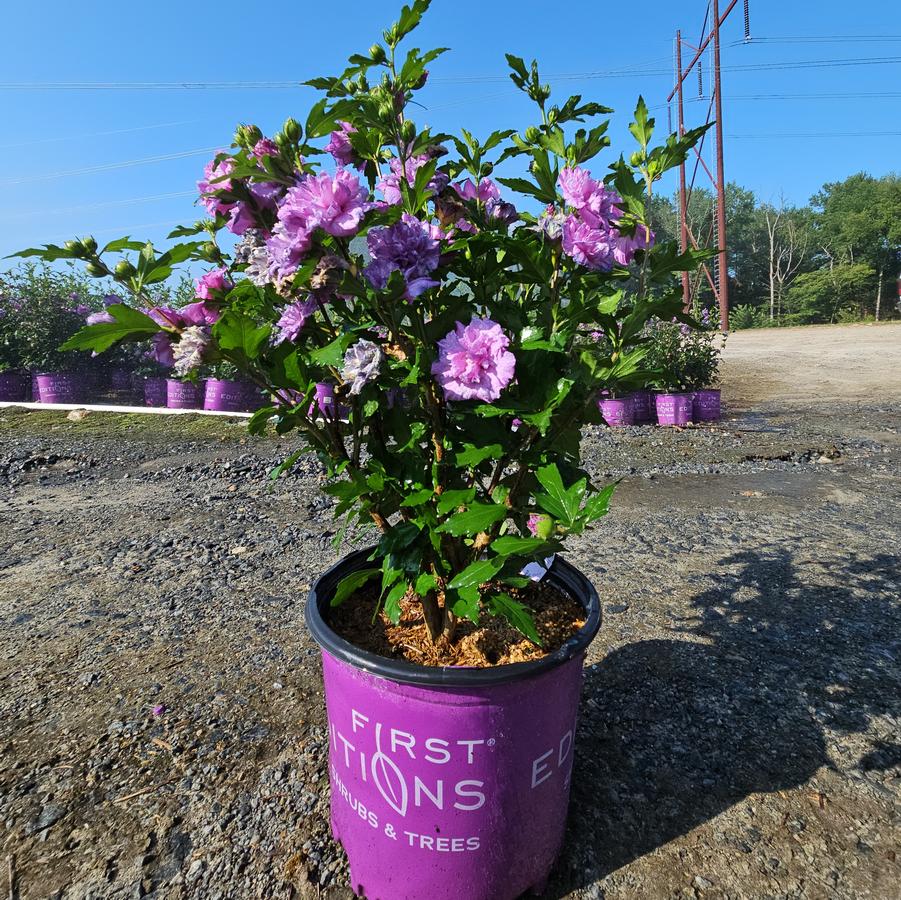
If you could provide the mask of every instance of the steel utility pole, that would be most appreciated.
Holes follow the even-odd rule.
[[[703,242],[706,247],[713,238],[714,230],[717,252],[716,261],[712,272],[706,264],[702,266],[702,272],[710,286],[719,308],[721,328],[727,331],[729,324],[729,297],[724,156],[724,139],[721,82],[721,28],[739,0],[732,0],[721,15],[719,9],[719,0],[712,0],[712,22],[708,30],[706,17],[698,47],[693,47],[682,39],[681,30],[677,30],[675,50],[676,84],[667,98],[668,106],[677,97],[678,119],[678,132],[681,136],[685,131],[683,83],[697,64],[700,80],[700,58],[709,45],[713,55],[713,70],[711,74],[711,93],[706,122],[715,121],[715,174],[703,159],[703,152],[706,135],[693,150],[695,157],[690,183],[687,183],[685,162],[680,167],[679,194],[680,246],[683,251],[690,245],[698,250],[702,246],[698,236],[692,232],[688,218],[689,205],[699,167],[703,169],[716,192],[714,222],[709,237]],[[683,272],[683,298],[686,310],[692,308],[693,294],[701,282],[696,283],[693,289],[687,274]],[[744,0],[745,40],[750,40],[749,0]],[[696,51],[685,68],[682,64],[682,44]]]

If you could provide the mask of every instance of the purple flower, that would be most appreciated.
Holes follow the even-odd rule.
[[[654,232],[642,224],[637,224],[633,236],[619,234],[616,238],[614,244],[614,256],[616,263],[627,267],[633,260],[637,249],[646,250],[653,246],[655,241]]]
[[[216,323],[221,316],[221,310],[215,306],[211,306],[204,301],[198,301],[182,308],[179,312],[181,318],[184,326],[188,326],[211,325]]]
[[[159,332],[153,336],[151,340],[152,348],[150,354],[155,361],[166,368],[171,368],[174,364],[173,345],[169,335],[163,332]]]
[[[107,323],[114,323],[115,320],[111,314],[106,311],[102,311],[98,312],[94,312],[86,317],[86,325],[93,325]]]
[[[366,238],[372,261],[365,271],[366,276],[375,289],[384,289],[392,272],[400,271],[406,278],[408,298],[417,297],[424,291],[441,283],[428,277],[438,266],[440,258],[439,230],[405,212],[400,221],[390,226],[371,230]]]
[[[561,239],[563,231],[563,226],[566,220],[566,215],[561,211],[557,210],[555,205],[549,204],[539,217],[534,228],[545,235],[548,240],[557,241]]]
[[[236,235],[242,235],[248,230],[259,226],[259,214],[263,211],[275,211],[285,191],[284,186],[276,182],[251,182],[246,186],[251,196],[251,201],[238,200],[232,207],[227,228]]]
[[[273,229],[272,235],[266,242],[266,249],[268,256],[268,276],[276,281],[288,278],[295,273],[303,257],[309,250],[312,243],[311,232],[302,227],[292,228],[280,221]]]
[[[349,123],[344,121],[339,121],[340,129],[330,133],[330,140],[325,149],[335,160],[339,166],[355,165],[359,163],[360,159],[357,155],[349,139],[348,135],[358,130]]]
[[[613,232],[597,229],[571,215],[564,221],[562,232],[562,244],[564,252],[580,264],[595,271],[609,271],[612,267],[614,259],[614,246],[615,236]]]
[[[154,717],[159,717],[163,715],[166,711],[165,705],[157,704],[152,707],[151,712]]]
[[[464,400],[477,399],[486,402],[497,399],[513,378],[515,367],[515,357],[508,349],[509,339],[498,324],[488,319],[473,318],[467,326],[457,321],[455,330],[438,342],[439,357],[430,370],[442,387],[448,400]]]
[[[279,151],[277,145],[270,139],[266,137],[262,137],[255,144],[251,152],[254,157],[259,160],[265,157],[275,156],[279,155]]]
[[[485,205],[486,212],[490,218],[500,223],[507,225],[511,224],[518,219],[518,213],[514,205],[509,202],[497,199],[489,199]]]
[[[182,333],[179,340],[173,348],[174,364],[173,368],[177,375],[185,375],[201,365],[210,342],[210,334],[208,328],[196,325],[188,326]]]
[[[102,300],[105,307],[121,304],[125,301],[117,294],[110,294],[104,296]]]
[[[389,162],[390,174],[384,176],[377,182],[376,188],[382,192],[385,202],[389,205],[398,205],[402,203],[402,195],[400,187],[400,181],[402,173],[401,162],[399,158],[392,158]],[[426,153],[407,159],[403,172],[406,182],[412,186],[415,181],[416,174],[421,167],[435,158],[433,153]],[[427,187],[433,195],[437,195],[447,186],[449,179],[445,173],[436,171],[428,183]]]
[[[213,300],[217,294],[225,294],[234,287],[224,268],[219,268],[205,273],[194,281],[194,296],[199,297],[203,300]]]
[[[195,280],[195,296],[205,300],[214,298],[219,294],[226,293],[232,289],[233,284],[229,278],[225,268],[220,268],[207,272],[198,279]]]
[[[577,210],[580,219],[595,229],[605,229],[610,227],[610,222],[621,214],[618,204],[622,203],[620,196],[614,191],[609,189],[602,183],[595,181],[583,168],[563,168],[559,176],[558,182],[565,200],[573,209]]]
[[[471,179],[467,178],[464,182],[451,185],[455,191],[462,199],[470,201],[475,200],[482,203],[486,203],[490,200],[500,200],[500,191],[496,184],[490,179],[483,179],[476,184]]]
[[[211,216],[219,214],[228,214],[232,207],[232,203],[218,199],[215,195],[217,191],[229,191],[233,187],[230,179],[215,181],[231,174],[236,165],[233,159],[227,157],[217,164],[215,158],[206,164],[204,168],[204,178],[196,183],[201,197],[201,201]]]
[[[75,307],[74,311],[78,316],[83,317],[88,316],[91,312],[91,308],[84,304],[79,304]]]
[[[183,326],[184,322],[178,310],[170,307],[155,307],[145,310],[146,314],[158,324],[166,328],[179,328]]]
[[[297,301],[286,307],[276,325],[279,331],[274,343],[278,344],[285,341],[296,342],[306,322],[316,309],[317,305],[314,299],[311,298],[305,301]]]
[[[358,341],[347,350],[344,359],[344,367],[341,373],[345,383],[352,383],[349,392],[352,395],[358,395],[364,386],[376,378],[383,354],[377,344],[364,339]]]
[[[324,172],[314,175],[308,175],[298,185],[287,192],[279,212],[279,219],[287,224],[289,220],[302,220],[308,232],[319,226],[330,235],[342,237],[352,236],[359,230],[367,197],[367,191],[360,183],[358,177],[345,169],[339,168],[333,177]]]

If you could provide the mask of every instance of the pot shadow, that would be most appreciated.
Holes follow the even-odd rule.
[[[885,554],[864,558],[851,556],[832,565],[822,583],[804,583],[797,577],[792,552],[783,545],[738,553],[718,561],[721,567],[738,567],[738,573],[712,575],[713,586],[693,598],[694,616],[673,630],[702,639],[644,640],[621,647],[586,669],[565,848],[544,897],[557,898],[590,884],[712,818],[754,792],[768,792],[800,786],[822,766],[830,766],[823,726],[840,733],[863,733],[874,715],[901,715],[896,661],[901,653],[900,557]],[[901,746],[873,743],[865,756],[849,764],[863,771],[885,770],[898,762]],[[750,826],[728,836],[734,845],[746,849],[761,837]]]

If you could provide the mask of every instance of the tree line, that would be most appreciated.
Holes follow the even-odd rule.
[[[735,328],[776,325],[793,325],[887,319],[901,317],[896,286],[901,272],[901,177],[893,173],[877,179],[861,171],[840,182],[827,183],[803,206],[791,206],[782,197],[776,202],[759,200],[753,192],[734,183],[727,184],[727,243],[729,267],[730,321]],[[688,221],[700,245],[716,246],[715,197],[709,190],[694,188],[688,206]],[[652,218],[658,239],[679,239],[678,197],[657,196],[652,202]],[[693,294],[699,307],[712,303],[712,293],[702,275]]]

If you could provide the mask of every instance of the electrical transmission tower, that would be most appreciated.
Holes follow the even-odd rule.
[[[698,44],[694,47],[682,37],[681,30],[676,30],[675,49],[675,86],[667,98],[668,108],[675,96],[677,100],[678,132],[681,136],[685,132],[684,109],[684,84],[693,69],[697,69],[699,97],[703,95],[702,55],[709,46],[711,55],[709,78],[711,86],[706,122],[715,121],[715,174],[703,157],[706,135],[693,150],[694,160],[691,177],[688,183],[685,161],[680,167],[679,195],[680,248],[683,252],[690,246],[698,250],[702,243],[690,226],[689,206],[699,168],[704,171],[715,189],[716,200],[710,233],[703,243],[708,246],[715,235],[718,252],[712,267],[704,264],[698,280],[692,283],[688,273],[683,273],[683,297],[686,310],[691,309],[694,297],[706,277],[719,308],[721,328],[727,331],[729,323],[728,294],[728,274],[724,156],[724,141],[721,86],[720,43],[721,28],[739,0],[732,0],[721,15],[719,0],[710,0]],[[749,0],[743,0],[745,40],[750,40]],[[682,54],[683,46],[694,52],[689,62],[683,67]]]

